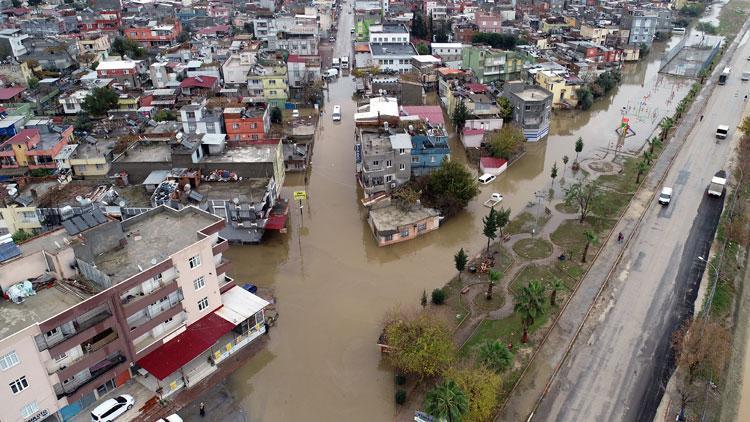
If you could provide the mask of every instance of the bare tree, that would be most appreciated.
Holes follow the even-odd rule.
[[[588,215],[589,215],[593,207],[601,197],[601,186],[597,181],[583,180],[572,185],[566,189],[565,203],[568,205],[576,204],[579,208],[580,214],[580,218],[579,222],[583,223]]]

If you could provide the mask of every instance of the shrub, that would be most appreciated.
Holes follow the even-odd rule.
[[[396,391],[395,396],[395,400],[398,405],[402,405],[406,402],[407,394],[405,390],[401,389],[400,389]]]
[[[398,385],[404,385],[406,382],[406,377],[404,374],[398,373],[395,376],[395,383]]]
[[[431,300],[432,298],[432,303],[436,305],[440,305],[444,303],[445,302],[446,294],[444,290],[439,288],[432,291]]]

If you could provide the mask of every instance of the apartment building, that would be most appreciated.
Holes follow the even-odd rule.
[[[245,145],[265,140],[271,127],[270,116],[270,107],[260,106],[255,107],[233,107],[224,109],[223,114],[224,123],[228,139],[228,145],[232,146]]]
[[[371,25],[369,28],[369,44],[373,64],[379,66],[381,70],[397,72],[401,73],[410,71],[412,68],[412,57],[418,54],[410,41],[410,36],[409,32],[404,24],[388,23],[379,25]]]
[[[73,134],[73,126],[61,127],[53,127],[42,125],[37,127],[24,129],[0,145],[0,168],[10,168],[27,167],[32,170],[42,168],[53,169],[57,166],[54,158],[64,146],[71,141]]]
[[[24,55],[28,52],[27,48],[23,45],[23,40],[29,38],[29,35],[24,33],[19,29],[2,29],[0,32],[0,47],[2,47],[9,51],[13,57],[18,58]]]
[[[432,43],[430,47],[432,55],[441,58],[446,67],[456,69],[460,69],[462,65],[462,52],[464,48],[464,44],[460,43]]]
[[[140,74],[145,72],[142,61],[138,60],[110,60],[100,62],[96,69],[97,77],[104,79],[114,79],[120,83],[122,83],[132,87],[138,87],[141,85]]]
[[[476,12],[475,15],[475,23],[478,29],[478,32],[487,33],[502,33],[502,15],[492,13]]]
[[[177,38],[182,31],[181,21],[177,19],[172,23],[159,24],[155,23],[140,27],[133,27],[124,29],[123,32],[126,37],[138,42],[147,47],[152,47],[175,44]]]
[[[283,107],[289,96],[289,88],[287,82],[287,67],[285,63],[283,66],[257,66],[253,68],[247,79],[249,95],[253,102],[262,102],[267,103],[272,107]]]
[[[412,145],[411,135],[407,133],[392,133],[381,128],[370,128],[358,127],[355,133],[355,156],[359,181],[363,188],[365,197],[366,198],[389,193],[410,180],[412,157],[411,153]]]
[[[0,402],[4,403],[3,421],[39,420],[51,416],[67,421],[108,392],[133,378],[163,399],[190,387],[217,370],[218,364],[265,332],[263,308],[268,305],[266,301],[236,286],[226,273],[230,263],[222,256],[229,243],[217,234],[224,226],[224,219],[193,207],[178,210],[160,206],[123,222],[107,220],[102,214],[90,214],[82,224],[71,224],[21,245],[22,254],[12,260],[0,263],[2,289],[11,292],[16,303],[0,302],[0,316],[4,321],[0,334],[0,379],[6,387],[0,389]],[[40,277],[54,280],[33,284],[34,293],[12,288],[20,280]],[[73,275],[75,266],[85,279],[86,290],[60,280]]]
[[[198,133],[219,134],[223,133],[222,126],[222,116],[217,112],[207,108],[205,101],[199,104],[190,104],[183,106],[180,110],[181,119],[183,132],[188,134],[193,133]]]
[[[542,140],[549,133],[550,120],[553,98],[553,94],[549,91],[541,87],[535,86],[530,86],[521,81],[514,81],[506,83],[503,87],[503,96],[508,98],[513,105],[513,119],[522,129],[525,137],[528,141],[533,142]]]
[[[256,57],[254,53],[246,52],[230,55],[222,66],[222,73],[225,86],[226,85],[241,85],[247,83],[249,71],[256,65]]]
[[[520,79],[524,60],[515,52],[496,49],[486,46],[471,46],[462,49],[462,63],[463,69],[471,69],[474,73],[479,83],[485,83],[497,81],[504,81]]]

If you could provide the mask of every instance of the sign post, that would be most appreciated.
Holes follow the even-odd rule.
[[[303,201],[307,198],[307,194],[306,191],[294,191],[293,196],[294,200],[298,201],[298,207],[299,205],[301,220],[303,217],[303,211],[302,213],[303,205]]]

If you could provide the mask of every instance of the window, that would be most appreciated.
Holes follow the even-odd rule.
[[[400,232],[400,236],[403,238],[408,237],[410,233],[408,228],[406,229],[405,229]]]
[[[45,333],[46,337],[52,337],[59,333],[60,331],[59,327],[57,327]]]
[[[239,125],[238,123],[234,123],[233,125],[232,123],[232,128],[235,129],[239,129]]]
[[[412,157],[412,163],[419,163],[419,157]]]
[[[401,170],[405,170],[405,164],[403,163],[402,162],[399,166],[400,171]]]
[[[398,150],[400,155],[406,154],[405,153],[405,149],[403,148],[401,148]]]
[[[208,299],[209,298],[205,297],[198,302],[198,310],[201,311],[205,310],[208,306]]]
[[[422,232],[426,230],[427,226],[426,223],[422,223],[420,225],[419,223],[417,230],[419,231],[417,232]]]
[[[390,182],[392,180],[392,176],[390,175],[386,175],[385,178],[385,182]]]
[[[205,287],[205,280],[203,276],[202,276],[194,280],[194,287],[196,291],[201,289],[201,288]]]
[[[39,409],[36,401],[31,401],[33,402],[29,403],[22,407],[21,412],[22,418],[28,418],[37,412],[38,412]]]
[[[436,161],[436,157],[435,156],[431,156],[430,158],[430,162],[433,163],[437,162]]]
[[[391,234],[384,236],[384,241],[392,241],[393,239],[393,235]]]
[[[17,394],[24,390],[24,389],[28,388],[28,383],[25,377],[25,376],[22,377],[17,379],[10,383],[9,385],[13,394]]]
[[[392,161],[390,160],[386,160],[386,164],[385,162],[386,167],[390,168],[391,166],[392,168]]]
[[[377,166],[379,165],[379,161],[377,160],[375,160],[372,162],[373,166]]]
[[[193,269],[199,267],[201,264],[200,256],[198,255],[194,256],[189,259],[189,265],[191,269]]]
[[[65,352],[61,353],[61,354],[54,358],[56,362],[59,362],[67,357],[67,353]]]
[[[0,369],[4,371],[16,365],[20,362],[18,357],[14,350],[0,357]]]

